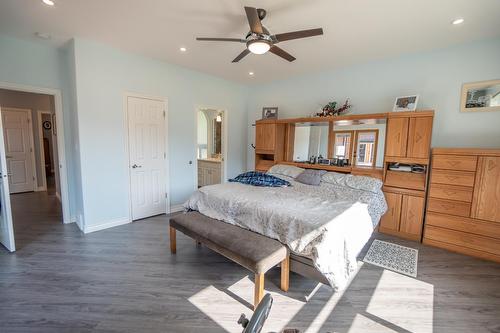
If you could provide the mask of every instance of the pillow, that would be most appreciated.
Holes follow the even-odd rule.
[[[281,175],[286,176],[293,178],[295,178],[304,171],[304,169],[291,165],[278,164],[273,166],[268,170],[268,173]]]
[[[346,179],[346,185],[350,187],[355,189],[367,191],[375,193],[378,193],[382,187],[383,183],[381,179],[371,177],[363,176],[359,176],[349,175]]]
[[[251,171],[240,174],[236,178],[227,180],[230,182],[237,182],[241,183],[255,186],[272,187],[282,187],[291,186],[290,182],[268,174],[260,172],[254,171]]]
[[[310,185],[319,186],[321,181],[322,175],[323,175],[327,172],[324,170],[305,169],[300,175],[298,175],[295,179],[296,181],[305,184]]]
[[[346,186],[346,180],[350,174],[347,174],[335,172],[328,172],[322,176],[322,180],[323,182],[341,186]]]

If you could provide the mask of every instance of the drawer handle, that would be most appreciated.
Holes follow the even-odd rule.
[[[448,161],[448,163],[449,165],[454,167],[458,165],[459,163],[460,165],[460,161]]]
[[[441,204],[441,205],[443,208],[444,209],[448,211],[449,210],[453,209],[454,207],[453,205]]]
[[[459,178],[456,176],[446,176],[446,177],[449,181],[453,181]]]

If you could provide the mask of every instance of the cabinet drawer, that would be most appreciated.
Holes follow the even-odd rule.
[[[437,184],[431,184],[430,189],[430,197],[435,198],[455,200],[457,201],[472,202],[473,189],[469,187],[455,186],[451,185]]]
[[[471,205],[467,203],[455,201],[440,199],[433,198],[429,198],[428,203],[427,210],[434,212],[447,214],[459,216],[469,217],[470,213]]]
[[[433,169],[431,173],[431,183],[440,184],[446,184],[463,186],[474,187],[475,174],[474,172],[462,171],[445,170],[437,169]]]
[[[420,190],[425,190],[425,174],[421,174],[406,172],[393,171],[387,170],[386,176],[385,185],[390,186],[405,188]]]
[[[446,215],[428,212],[426,216],[426,225],[429,225],[460,231],[489,237],[498,238],[500,239],[500,224],[491,222],[482,221],[469,218]]]
[[[432,167],[436,169],[458,170],[465,171],[476,171],[477,157],[475,156],[470,156],[448,155],[434,155],[432,162]]]
[[[428,225],[425,230],[425,237],[432,240],[453,244],[465,248],[471,248],[475,250],[483,251],[497,255],[500,255],[500,240],[488,237],[461,232]]]

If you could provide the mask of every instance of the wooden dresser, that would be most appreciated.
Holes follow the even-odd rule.
[[[427,190],[428,168],[430,157],[430,146],[434,113],[433,111],[416,111],[414,112],[406,112],[390,113],[388,116],[384,168],[384,184],[383,188],[388,206],[388,211],[381,219],[379,226],[379,231],[385,233],[421,242],[424,216],[425,198]],[[388,170],[390,163],[415,164],[422,165],[426,170],[422,173],[405,172]]]
[[[423,242],[427,244],[466,254],[500,262],[500,149],[466,149],[434,148],[432,152],[430,187],[427,203],[425,228]]]

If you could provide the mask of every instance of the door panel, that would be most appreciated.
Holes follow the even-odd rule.
[[[275,145],[276,125],[273,123],[256,123],[256,150],[270,151],[274,151]]]
[[[9,185],[11,193],[15,193],[33,191],[35,186],[32,145],[32,139],[31,141],[32,131],[30,117],[31,111],[22,109],[11,109],[5,108],[2,113],[2,117],[4,133],[5,149],[9,179]]]
[[[472,217],[477,219],[500,222],[500,157],[480,157],[478,161],[478,167],[476,177],[476,184],[474,194],[472,209]]]
[[[408,195],[404,195],[403,197],[401,217],[400,232],[402,232],[420,237],[422,232],[424,207],[425,199],[422,197],[417,197]]]
[[[408,142],[407,157],[412,158],[428,158],[430,154],[430,146],[432,131],[433,117],[416,117],[414,118],[410,118],[408,137]]]
[[[405,117],[400,118],[389,118],[388,121],[387,128],[386,151],[386,156],[401,157],[406,157],[406,151],[407,147],[408,135],[409,118]]]
[[[0,116],[0,243],[7,248],[11,252],[15,251],[15,247],[14,232],[12,220],[10,200],[9,184],[8,180],[6,156],[5,151],[4,136],[2,122],[2,116]],[[4,113],[0,110],[0,115]]]
[[[401,213],[402,195],[397,193],[385,192],[385,195],[388,206],[388,210],[385,215],[381,218],[380,227],[380,231],[392,231],[396,232],[399,231],[400,217]]]
[[[131,181],[132,219],[134,220],[164,213],[166,212],[166,178],[165,171],[166,167],[165,144],[165,133],[164,102],[150,99],[132,97],[128,97],[127,102],[128,109],[129,135],[129,145]]]

